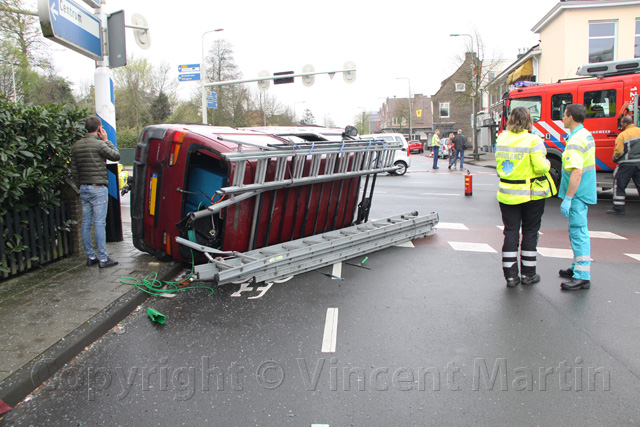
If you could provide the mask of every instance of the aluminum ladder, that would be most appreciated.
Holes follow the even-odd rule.
[[[439,221],[437,212],[420,217],[418,212],[411,212],[344,228],[242,253],[236,252],[225,252],[198,244],[179,237],[175,238],[179,243],[204,253],[211,262],[194,267],[194,276],[200,281],[213,281],[220,285],[238,281],[253,280],[257,283],[274,281],[320,268],[402,243],[433,234]],[[215,259],[212,255],[219,255]]]
[[[344,179],[360,176],[394,171],[398,167],[394,166],[395,152],[403,148],[401,142],[387,142],[375,139],[359,140],[301,142],[264,146],[223,138],[219,138],[224,141],[238,144],[238,152],[221,153],[223,160],[230,164],[234,172],[229,186],[219,189],[216,194],[229,196],[227,199],[199,211],[190,213],[190,219],[194,220],[215,214],[229,206],[267,191]],[[249,163],[256,166],[252,183],[244,183]],[[268,171],[271,164],[275,164],[275,173],[271,177]],[[248,146],[254,149],[242,150],[242,146]]]

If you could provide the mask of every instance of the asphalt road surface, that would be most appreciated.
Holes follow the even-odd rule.
[[[548,200],[543,220],[538,267],[542,282],[508,290],[502,277],[500,254],[502,239],[495,170],[473,166],[473,196],[464,197],[464,173],[442,168],[434,174],[429,159],[415,155],[411,170],[404,177],[382,176],[377,180],[372,219],[417,210],[421,213],[438,212],[441,224],[435,234],[408,245],[381,250],[336,269],[321,270],[344,278],[338,281],[316,271],[301,275],[284,283],[223,286],[212,295],[206,290],[186,290],[173,299],[153,298],[86,350],[5,417],[4,425],[69,425],[362,426],[635,426],[640,425],[640,332],[638,316],[640,301],[640,205],[636,196],[628,204],[626,217],[609,217],[610,198],[589,209],[592,238],[592,287],[589,291],[561,292],[557,270],[569,267],[571,255],[566,220],[560,216],[558,199]],[[168,317],[165,325],[151,322],[145,312],[151,306]]]

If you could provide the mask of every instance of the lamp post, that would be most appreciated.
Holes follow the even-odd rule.
[[[410,85],[410,79],[406,77],[395,78],[397,79],[403,79],[407,80],[408,84],[409,94],[409,125],[410,129],[409,140],[413,140],[412,127],[412,111],[413,113],[412,104],[412,99]]]
[[[476,109],[477,95],[479,91],[480,79],[481,76],[479,58],[479,43],[476,38],[477,53],[472,57],[473,61],[473,74],[474,74],[472,82],[472,128],[473,135],[472,136],[473,153],[477,154],[478,150],[477,143],[477,124]],[[471,51],[473,52],[474,37],[469,34],[450,34],[451,37],[456,37],[463,36],[471,38]]]
[[[204,38],[206,34],[216,32],[220,32],[224,30],[220,27],[219,29],[211,30],[207,31],[202,34],[201,43],[202,50],[201,55],[201,64],[200,68],[201,76],[201,83],[202,115],[202,123],[207,125],[207,103],[205,83],[206,70],[205,63],[205,59]]]

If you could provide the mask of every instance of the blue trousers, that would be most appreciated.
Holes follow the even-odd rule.
[[[455,150],[455,157],[451,160],[450,165],[455,165],[455,163],[459,156],[460,160],[460,169],[461,169],[465,166],[463,165],[464,161],[464,150]]]
[[[574,261],[571,266],[574,272],[572,277],[582,280],[590,280],[590,267],[591,263],[590,250],[590,238],[587,221],[588,205],[575,197],[572,201],[569,217],[569,236],[574,256]]]
[[[437,167],[439,152],[439,146],[434,146],[432,147],[433,151],[433,168]]]
[[[80,185],[80,193],[82,205],[83,218],[81,232],[83,244],[87,257],[95,259],[96,255],[92,246],[91,227],[94,226],[94,234],[98,252],[97,256],[99,260],[106,261],[108,257],[106,250],[106,221],[108,201],[108,190],[107,186],[97,187],[90,185]]]

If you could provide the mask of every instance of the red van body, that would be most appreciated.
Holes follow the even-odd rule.
[[[155,125],[144,128],[137,145],[134,163],[134,181],[131,198],[131,208],[133,243],[136,248],[165,259],[191,261],[192,255],[188,248],[175,242],[175,237],[179,236],[216,249],[242,252],[352,225],[356,215],[361,177],[356,177],[266,191],[258,197],[252,197],[224,208],[218,213],[197,220],[184,228],[189,213],[203,209],[222,199],[216,192],[231,183],[235,172],[235,164],[224,160],[224,153],[238,152],[238,142],[256,146],[281,145],[286,141],[281,138],[262,132],[204,125]],[[252,184],[256,168],[256,163],[248,162],[243,182]],[[273,176],[275,167],[270,163],[265,176]],[[252,146],[243,145],[243,150],[251,150]]]
[[[583,126],[590,131],[596,142],[596,167],[598,172],[609,172],[606,179],[610,179],[610,173],[616,166],[612,160],[616,137],[620,132],[619,127],[621,116],[633,113],[633,102],[640,86],[640,74],[629,73],[598,78],[593,77],[572,79],[556,83],[519,87],[505,95],[505,102],[500,129],[505,130],[509,112],[516,107],[522,106],[529,109],[534,121],[533,132],[543,138],[547,149],[547,156],[551,163],[551,174],[557,182],[560,177],[562,152],[565,146],[565,138],[569,132],[564,128],[562,120],[566,106],[573,103],[583,104],[586,109],[586,118]]]

